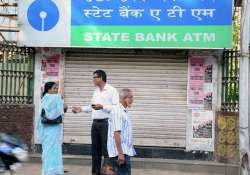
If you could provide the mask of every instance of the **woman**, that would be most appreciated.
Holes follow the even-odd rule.
[[[42,121],[41,116],[39,116],[37,122],[38,138],[39,136],[40,143],[42,143],[42,175],[63,175],[64,173],[62,155],[62,124],[44,124]],[[46,118],[52,120],[56,119],[59,116],[64,116],[64,112],[66,112],[67,108],[58,92],[57,88],[56,83],[52,82],[47,82],[45,85],[42,100],[41,109],[45,109]]]

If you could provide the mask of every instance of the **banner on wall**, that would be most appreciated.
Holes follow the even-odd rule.
[[[19,39],[18,43],[22,45],[36,47],[87,47],[120,48],[232,48],[232,0],[222,0],[218,1],[212,0],[197,0],[193,1],[173,0],[77,0],[23,0],[19,5],[19,22],[20,26]]]

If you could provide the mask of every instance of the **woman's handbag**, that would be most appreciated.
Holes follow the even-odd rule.
[[[61,115],[54,119],[49,119],[46,115],[46,113],[44,109],[42,109],[41,114],[41,122],[44,124],[54,125],[57,124],[61,124],[63,120],[62,121],[62,116]]]

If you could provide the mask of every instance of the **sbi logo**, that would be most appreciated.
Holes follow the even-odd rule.
[[[51,0],[35,0],[29,7],[27,12],[27,16],[29,24],[35,29],[39,31],[48,31],[55,27],[59,20],[59,11],[57,5]]]

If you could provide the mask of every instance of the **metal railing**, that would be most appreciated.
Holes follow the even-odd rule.
[[[33,90],[34,78],[33,74],[34,70],[34,58],[35,50],[31,48],[23,47],[18,47],[14,45],[10,44],[0,44],[0,104],[33,104]]]
[[[239,58],[239,53],[238,51],[230,50],[225,50],[223,53],[222,72],[222,111],[233,112],[238,112],[239,110],[239,63],[240,59]]]

